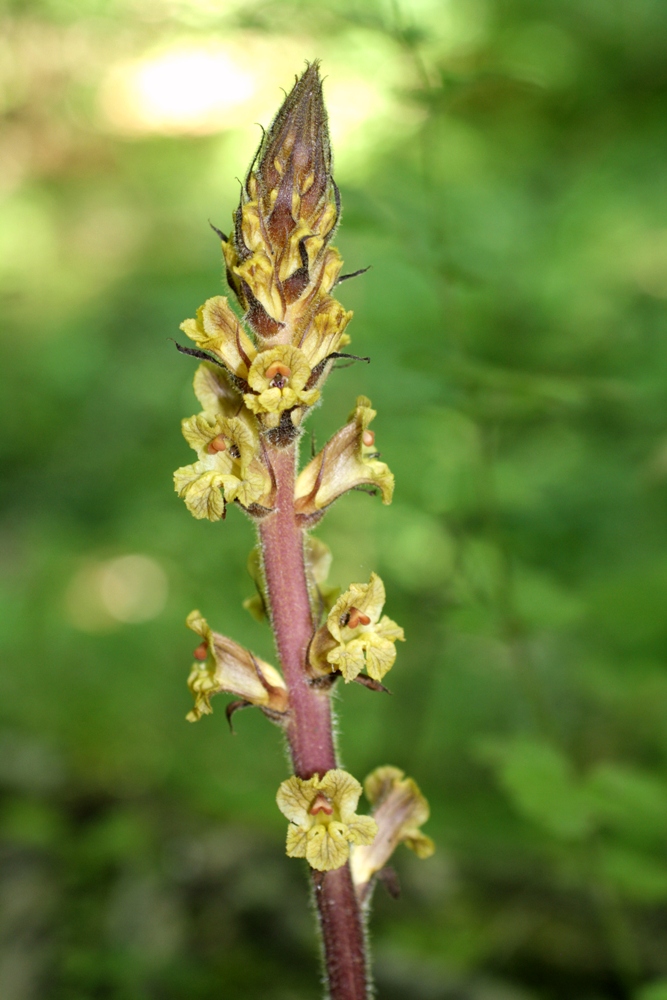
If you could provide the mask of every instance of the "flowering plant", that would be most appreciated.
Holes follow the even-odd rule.
[[[227,504],[236,503],[256,522],[260,544],[250,560],[259,596],[247,605],[254,614],[268,612],[282,672],[210,627],[198,610],[188,615],[187,624],[201,639],[188,680],[195,704],[187,719],[194,722],[211,712],[211,696],[224,691],[236,698],[226,706],[229,719],[236,709],[254,705],[285,731],[294,772],[278,789],[276,804],[288,820],[287,855],[306,859],[312,872],[323,940],[327,982],[331,1000],[366,1000],[371,986],[363,923],[375,878],[382,873],[395,847],[403,841],[422,858],[433,852],[433,842],[418,829],[428,817],[428,805],[414,782],[395,767],[382,766],[365,779],[366,796],[374,807],[372,816],[356,814],[362,785],[339,766],[332,725],[332,691],[339,678],[377,690],[396,660],[396,644],[404,630],[383,613],[386,588],[374,572],[367,583],[352,583],[339,598],[325,583],[331,556],[323,543],[307,534],[336,499],[363,484],[374,487],[386,505],[391,502],[395,479],[377,451],[370,425],[376,414],[367,398],[359,397],[348,421],[299,473],[298,446],[305,419],[318,401],[337,357],[355,357],[340,350],[350,343],[347,327],[352,315],[332,296],[343,262],[331,242],[340,219],[341,201],[334,174],[318,64],[313,62],[296,82],[261,143],[243,185],[230,236],[220,233],[229,289],[244,315],[241,321],[225,296],[213,296],[181,328],[196,346],[178,349],[201,360],[193,381],[201,412],[183,421],[183,436],[197,454],[197,461],[175,471],[175,489],[195,517],[215,522],[225,518]]]

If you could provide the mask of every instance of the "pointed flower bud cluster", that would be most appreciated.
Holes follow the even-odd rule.
[[[243,186],[231,238],[222,242],[229,282],[246,312],[246,319],[261,349],[289,342],[303,351],[312,369],[348,341],[344,330],[351,316],[329,295],[338,277],[342,261],[337,251],[329,246],[340,216],[340,198],[333,178],[327,119],[317,63],[313,63],[296,83],[265,136]]]

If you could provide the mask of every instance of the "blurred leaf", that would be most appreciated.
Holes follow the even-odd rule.
[[[667,783],[654,776],[631,767],[608,763],[599,765],[589,774],[585,783],[586,796],[597,818],[610,827],[642,840],[664,843],[667,836]]]
[[[515,808],[526,818],[538,824],[554,836],[565,841],[582,839],[591,829],[590,807],[566,757],[551,744],[525,737],[518,737],[505,743],[495,741],[480,745],[480,755],[495,767],[499,784]]]
[[[65,832],[62,816],[52,807],[44,803],[29,800],[9,799],[0,812],[0,837],[14,843],[37,847],[56,848],[63,837]]]
[[[634,902],[643,903],[650,902],[655,903],[667,900],[667,862],[661,862],[647,855],[621,847],[606,845],[601,848],[601,868],[607,879],[620,891],[623,896]]]
[[[667,979],[661,979],[643,987],[635,995],[634,1000],[667,1000]]]

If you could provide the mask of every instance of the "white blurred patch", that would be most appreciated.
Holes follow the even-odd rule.
[[[112,67],[103,84],[100,96],[103,111],[110,123],[122,131],[203,134],[214,132],[236,123],[236,113],[240,107],[245,110],[256,89],[256,82],[251,72],[232,56],[227,48],[217,44],[191,44],[182,43]]]
[[[154,619],[163,611],[168,597],[168,580],[165,572],[156,560],[146,555],[133,554],[86,565],[72,578],[65,595],[65,607],[70,622],[81,631],[92,632],[106,631],[118,624],[137,624]]]

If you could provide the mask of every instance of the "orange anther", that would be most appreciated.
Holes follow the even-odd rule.
[[[374,432],[368,430],[364,430],[362,434],[362,442],[366,447],[370,447],[374,445],[375,440],[375,436]]]
[[[227,446],[225,439],[223,435],[218,435],[209,443],[207,447],[207,451],[212,454],[226,450]]]
[[[195,649],[193,654],[196,659],[202,661],[207,660],[208,651],[208,647],[206,642],[204,641]]]
[[[316,815],[321,812],[330,815],[333,813],[333,807],[329,799],[324,794],[320,792],[313,801],[309,811],[311,815]]]
[[[284,379],[289,379],[292,373],[290,368],[283,364],[276,361],[269,366],[265,373],[265,377],[270,381],[275,378],[276,375],[281,375]]]
[[[346,626],[353,629],[361,625],[369,625],[371,621],[370,617],[364,614],[358,609],[351,607],[349,614],[349,618]]]

